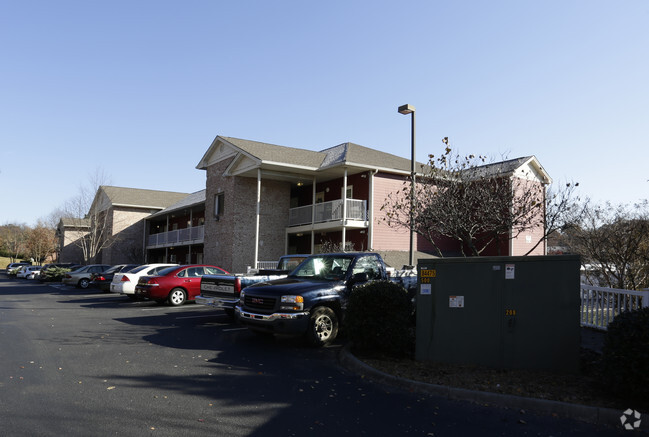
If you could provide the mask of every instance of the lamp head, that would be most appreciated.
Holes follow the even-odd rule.
[[[407,114],[414,113],[415,111],[415,107],[411,105],[407,104],[406,104],[404,105],[403,105],[398,108],[398,112],[402,114]]]

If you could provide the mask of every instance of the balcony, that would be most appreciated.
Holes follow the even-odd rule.
[[[298,207],[289,209],[289,227],[324,223],[331,222],[341,222],[343,219],[343,199],[337,199],[337,200]],[[350,221],[363,222],[367,221],[367,200],[347,199],[345,220]]]
[[[201,244],[204,242],[204,226],[195,226],[195,227],[180,229],[162,233],[152,234],[148,236],[147,245],[147,249],[180,245]]]

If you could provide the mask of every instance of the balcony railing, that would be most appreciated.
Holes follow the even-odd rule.
[[[305,225],[313,223],[322,223],[332,221],[343,220],[343,202],[341,198],[337,200],[299,207],[291,208],[289,212],[289,226],[296,226]],[[346,212],[346,219],[350,220],[367,221],[367,200],[347,199]]]
[[[195,226],[195,227],[180,229],[161,233],[153,234],[148,236],[147,247],[164,246],[170,246],[180,244],[191,244],[202,243],[204,239],[204,226]]]

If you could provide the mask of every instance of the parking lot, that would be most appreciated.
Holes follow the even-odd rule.
[[[546,435],[606,435],[595,426],[551,417],[527,415],[523,424],[519,412],[452,401],[382,386],[338,365],[341,342],[326,348],[309,348],[297,339],[259,337],[231,322],[223,312],[192,304],[174,308],[146,301],[134,301],[119,295],[31,281],[11,280],[0,274],[0,418],[4,435],[18,436],[191,435],[392,435],[518,435],[522,432]]]

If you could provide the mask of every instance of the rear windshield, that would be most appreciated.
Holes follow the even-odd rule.
[[[129,271],[129,273],[136,273],[141,271],[148,267],[147,265],[143,265]]]
[[[164,276],[168,274],[177,269],[177,266],[171,266],[173,267],[168,267],[163,269],[156,272],[154,273],[158,276]]]

